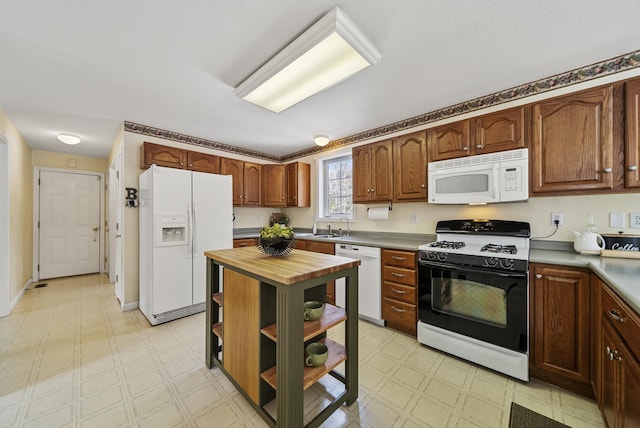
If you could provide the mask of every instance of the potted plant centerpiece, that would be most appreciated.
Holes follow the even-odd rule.
[[[279,223],[276,223],[271,226],[265,227],[261,230],[258,245],[259,250],[268,255],[273,256],[283,256],[289,254],[293,247],[294,236],[293,227],[288,226],[284,226]]]

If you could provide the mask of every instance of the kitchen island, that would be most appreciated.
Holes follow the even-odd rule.
[[[285,257],[272,257],[264,255],[255,246],[204,252],[207,258],[206,339],[205,359],[207,367],[217,366],[231,381],[270,426],[298,428],[304,426],[303,391],[327,373],[344,384],[344,390],[326,407],[308,422],[307,427],[317,427],[343,404],[351,405],[357,398],[358,390],[358,270],[359,260],[298,250]],[[327,282],[342,277],[346,278],[346,300],[345,309],[327,304],[322,319],[304,322],[303,307],[306,300],[325,300]],[[329,357],[325,365],[318,367],[305,367],[305,345],[315,341],[324,341],[329,348]],[[344,345],[334,342],[326,337],[327,330],[341,322],[345,323]],[[275,412],[273,416],[264,407],[275,399]],[[344,362],[344,375],[333,369]],[[224,267],[222,285],[220,279],[220,267]]]

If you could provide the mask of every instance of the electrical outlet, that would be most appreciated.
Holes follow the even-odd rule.
[[[417,224],[419,220],[418,214],[416,213],[412,213],[411,216],[411,223],[413,224]]]
[[[633,228],[640,228],[640,213],[630,213],[630,227]]]
[[[556,221],[558,222],[558,226],[563,226],[563,213],[551,213],[551,225],[554,225],[555,227]]]

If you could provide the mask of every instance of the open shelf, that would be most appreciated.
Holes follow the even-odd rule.
[[[212,300],[218,304],[220,306],[224,305],[223,304],[223,293],[221,292],[217,293],[214,293],[212,296]]]
[[[212,332],[219,338],[222,339],[223,337],[223,326],[222,322],[218,322],[218,323],[213,324],[212,328]]]
[[[307,341],[319,334],[338,324],[346,319],[346,311],[339,307],[328,304],[325,304],[325,309],[321,318],[315,321],[304,321],[304,341]],[[277,342],[277,324],[272,324],[262,329],[261,328],[261,333],[272,340]]]
[[[341,363],[347,359],[346,349],[343,345],[333,341],[327,337],[318,341],[325,343],[328,348],[328,358],[324,365],[316,367],[309,367],[305,365],[304,369],[303,386],[305,390],[315,383],[322,377],[334,369]],[[275,365],[261,374],[261,378],[269,384],[272,388],[277,389],[277,370]],[[303,360],[300,364],[304,364]]]

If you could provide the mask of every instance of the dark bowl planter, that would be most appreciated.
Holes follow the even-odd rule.
[[[272,256],[281,256],[288,255],[292,251],[294,239],[292,238],[289,239],[281,237],[277,237],[275,238],[259,238],[257,246],[259,250],[265,254]]]

